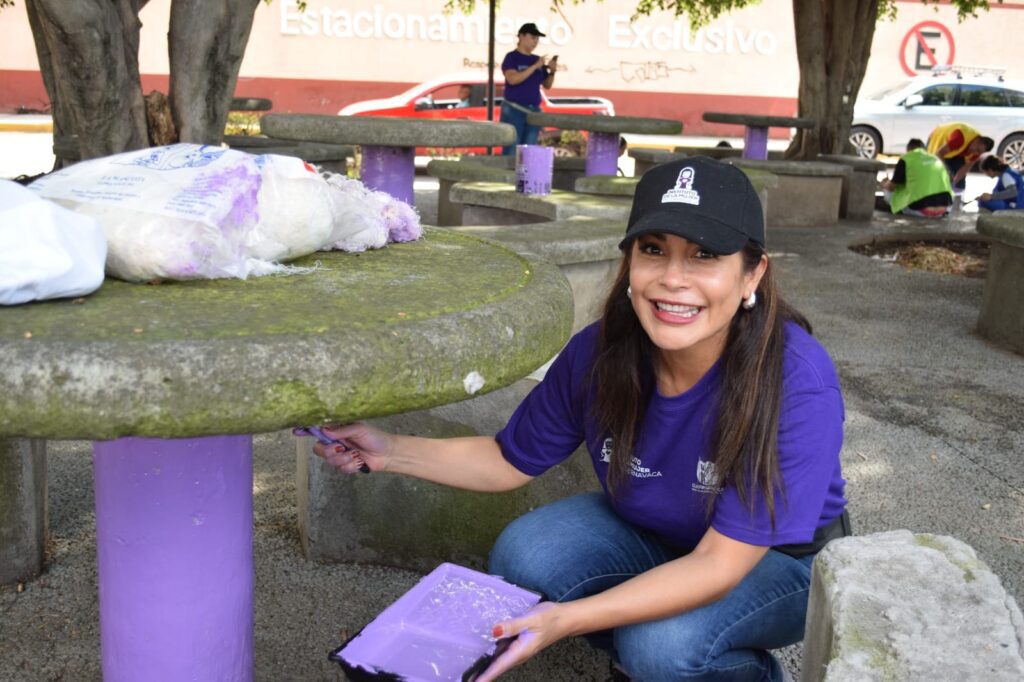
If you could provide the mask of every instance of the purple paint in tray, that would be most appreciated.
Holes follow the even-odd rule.
[[[341,664],[350,680],[403,680],[410,682],[458,681],[471,678],[470,672],[480,673],[499,647],[490,633],[494,624],[523,614],[540,601],[540,595],[507,582],[501,578],[449,563],[443,563],[382,612],[361,631],[329,656]]]

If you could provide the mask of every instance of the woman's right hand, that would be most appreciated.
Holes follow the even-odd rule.
[[[364,463],[372,471],[387,471],[393,438],[390,434],[360,422],[350,424],[327,427],[321,429],[326,436],[342,442],[335,444],[314,443],[313,451],[333,467],[347,474],[357,474]]]

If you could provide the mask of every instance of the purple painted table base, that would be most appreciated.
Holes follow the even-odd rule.
[[[415,170],[414,157],[415,149],[411,147],[401,147],[362,145],[361,181],[370,188],[384,192],[412,206],[414,205],[414,182]]]
[[[600,175],[617,175],[617,162],[620,152],[620,135],[616,133],[610,133],[590,131],[589,136],[585,169],[585,176]]]
[[[754,159],[763,160],[767,159],[768,127],[746,126],[746,129],[742,157],[748,159]]]
[[[104,682],[136,680],[253,680],[253,561],[252,436],[244,435],[172,440],[133,438],[93,442],[102,665]]]

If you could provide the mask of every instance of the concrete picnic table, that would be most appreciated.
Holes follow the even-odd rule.
[[[808,118],[755,115],[715,112],[705,112],[702,117],[706,122],[742,125],[746,128],[742,158],[767,160],[767,151],[768,129],[772,127],[797,128],[808,129],[817,126],[816,120]]]
[[[617,161],[620,151],[620,133],[663,135],[675,135],[681,133],[683,127],[681,122],[673,120],[652,118],[577,114],[563,114],[540,112],[533,112],[527,115],[527,122],[531,125],[571,130],[586,131],[590,133],[588,143],[585,175],[615,175],[617,171]]]
[[[278,139],[339,144],[354,144],[362,147],[361,179],[366,185],[413,205],[414,154],[417,147],[491,147],[512,144],[515,140],[515,129],[507,124],[479,121],[445,121],[381,117],[298,114],[267,114],[260,119],[262,134]]]
[[[497,244],[442,229],[429,229],[421,240],[364,253],[320,252],[296,261],[296,265],[318,266],[312,273],[283,277],[135,284],[110,279],[84,300],[60,300],[3,307],[0,316],[0,439],[93,439],[100,624],[104,680],[251,680],[253,676],[253,503],[252,434],[414,410],[458,400],[515,382],[552,357],[567,339],[573,317],[572,291],[556,266]]]

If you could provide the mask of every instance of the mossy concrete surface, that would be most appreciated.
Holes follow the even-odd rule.
[[[1024,679],[1024,620],[1012,596],[1008,595],[998,578],[967,544],[948,536],[899,530],[834,540],[815,558],[804,647],[803,682],[840,682],[924,680],[958,680],[1015,681]]]
[[[607,260],[619,260],[623,255],[617,246],[626,233],[626,220],[575,217],[565,220],[513,226],[462,226],[450,228],[456,231],[488,239],[493,239],[519,252],[534,253],[557,265]]]
[[[528,124],[544,127],[550,127],[568,130],[576,130],[607,133],[624,133],[662,135],[679,135],[684,127],[680,121],[656,118],[578,114],[564,114],[540,112],[533,112],[527,115]]]
[[[459,161],[436,159],[428,162],[426,169],[428,175],[447,181],[485,181],[511,183],[516,182],[516,174],[514,170],[490,166],[482,164],[467,163]]]
[[[554,189],[549,195],[528,195],[517,192],[515,188],[503,183],[472,182],[455,184],[450,191],[451,201],[460,203],[504,210],[533,215],[546,220],[563,220],[576,216],[627,220],[632,204],[630,198],[580,194]]]
[[[94,294],[84,299],[35,303],[0,309],[0,436],[97,440],[132,435],[168,438],[271,431],[291,426],[351,420],[417,409],[466,398],[472,371],[483,377],[483,392],[512,383],[548,360],[566,341],[573,320],[571,288],[555,266],[496,244],[441,229],[428,229],[423,239],[360,254],[336,252],[320,253],[295,261],[297,265],[319,267],[311,274],[232,280],[170,282],[157,285],[132,284],[110,279]]]
[[[577,179],[574,190],[578,193],[633,197],[636,187],[640,177],[620,177],[612,175],[593,175]]]
[[[260,119],[262,133],[271,137],[300,141],[403,147],[438,147],[499,146],[513,144],[516,138],[514,127],[508,124],[476,121],[450,121],[380,117],[301,114],[267,114]]]

